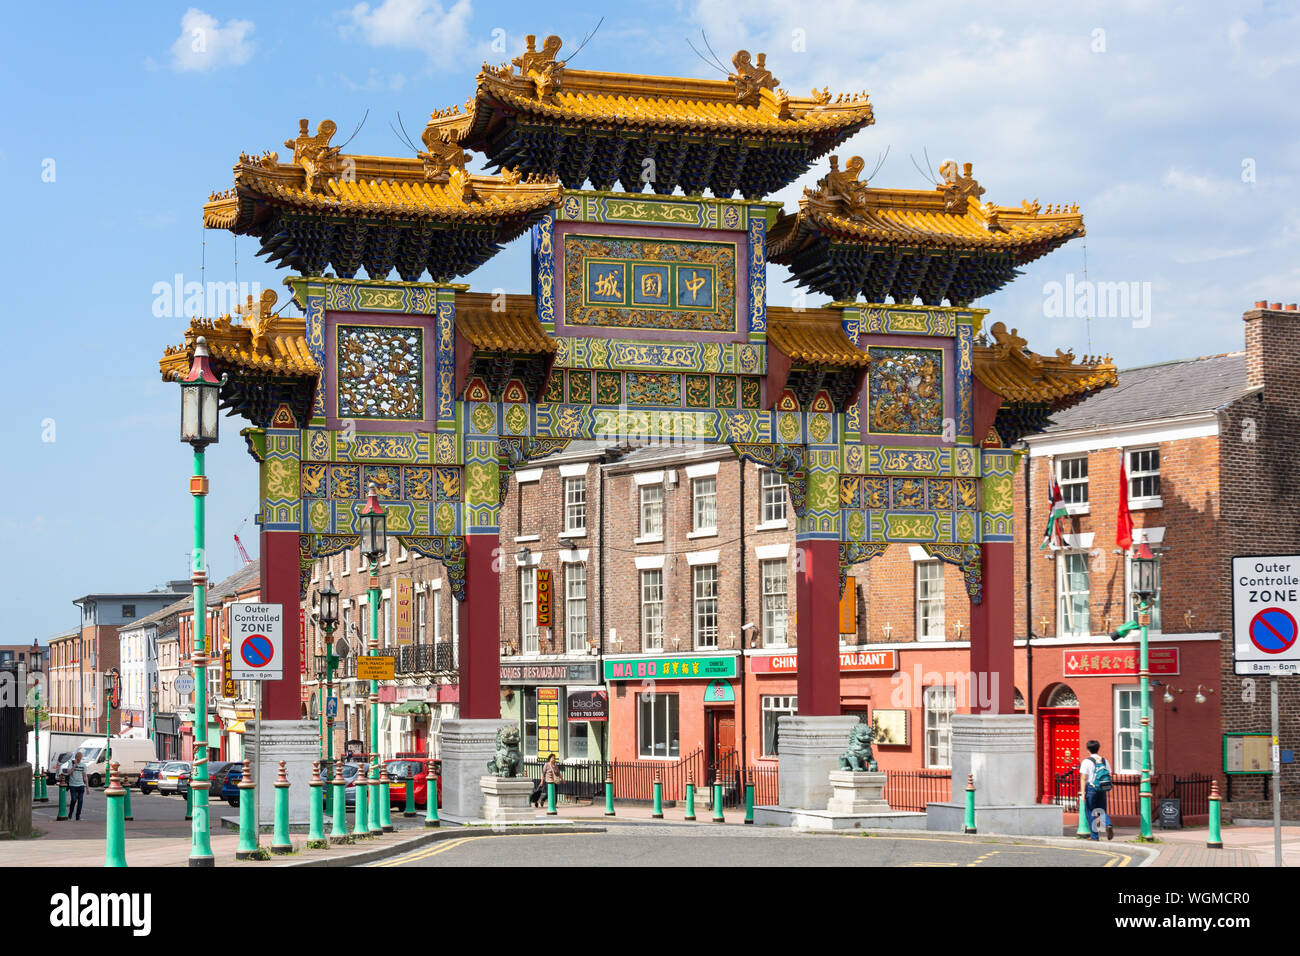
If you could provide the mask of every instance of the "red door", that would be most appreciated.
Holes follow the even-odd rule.
[[[1041,802],[1052,802],[1053,784],[1057,776],[1068,771],[1076,771],[1080,760],[1079,708],[1042,708],[1040,712],[1040,733],[1041,775],[1040,784]],[[1075,793],[1072,788],[1065,793]]]
[[[712,726],[711,734],[713,743],[712,762],[715,767],[723,766],[728,757],[735,753],[735,721],[734,710],[728,709],[714,709],[710,711]]]

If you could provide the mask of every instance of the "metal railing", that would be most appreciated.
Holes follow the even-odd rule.
[[[14,661],[0,662],[0,681],[11,683],[9,688],[0,687],[0,694],[4,699],[0,704],[0,767],[18,766],[26,762],[26,739],[27,731],[24,708],[17,703],[18,697],[26,691],[19,686],[19,663]]]
[[[415,644],[382,648],[379,655],[393,657],[395,673],[403,675],[418,674],[447,674],[456,672],[454,648],[450,642],[440,642],[432,644]]]
[[[927,802],[949,802],[952,797],[951,769],[928,769],[916,771],[886,771],[887,781],[884,790],[884,797],[891,810],[902,811],[925,812]]]
[[[1187,776],[1154,773],[1151,779],[1151,791],[1154,805],[1162,798],[1174,797],[1180,799],[1180,810],[1183,816],[1206,815],[1209,811],[1209,793],[1214,776],[1197,772]],[[1141,774],[1115,774],[1112,778],[1113,785],[1107,799],[1107,811],[1112,816],[1138,816],[1140,811]],[[1078,810],[1080,772],[1075,768],[1054,776],[1050,802],[1069,810]]]
[[[662,799],[666,802],[684,802],[688,778],[694,783],[700,804],[711,803],[713,785],[717,780],[723,784],[723,807],[739,807],[744,805],[744,785],[747,780],[754,783],[756,805],[776,805],[778,797],[778,771],[775,765],[744,767],[735,751],[719,761],[710,761],[703,748],[673,761],[637,760],[592,761],[559,765],[563,782],[557,785],[557,795],[582,800],[604,799],[607,775],[612,775],[615,799],[621,801],[649,802],[653,800],[655,775],[659,775]],[[536,758],[525,758],[522,774],[536,781],[541,781],[543,761]]]

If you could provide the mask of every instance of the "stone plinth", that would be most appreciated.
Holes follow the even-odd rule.
[[[497,732],[504,727],[512,725],[513,721],[498,719],[459,719],[442,721],[440,739],[440,754],[442,762],[443,810],[446,815],[467,820],[483,819],[484,794],[480,782],[488,770],[488,764],[495,754]]]
[[[827,811],[834,813],[857,814],[876,813],[886,813],[890,810],[882,794],[888,776],[881,772],[833,771],[829,775],[829,782],[833,792],[827,804]]]
[[[1033,715],[954,714],[952,718],[951,757],[952,763],[952,792],[950,802],[927,804],[927,830],[961,832],[964,821],[965,791],[969,774],[974,776],[977,831],[981,833],[1012,835],[1061,835],[1063,826],[1063,808],[1036,803],[1035,782],[1034,720]]]
[[[482,776],[479,781],[483,800],[481,817],[491,823],[506,823],[531,822],[536,819],[535,811],[529,804],[529,799],[534,787],[533,781],[526,777],[507,778],[492,776]]]
[[[840,757],[847,748],[851,731],[858,719],[852,716],[796,716],[780,716],[778,724],[779,778],[779,805],[784,808],[824,810],[831,796],[830,773],[838,770]]]
[[[257,796],[257,819],[260,827],[270,825],[274,818],[274,784],[281,760],[286,762],[286,775],[289,781],[289,820],[304,821],[309,818],[310,783],[313,763],[319,759],[320,737],[317,722],[308,720],[263,720],[261,730],[261,756],[257,751],[256,722],[248,721],[243,743],[245,760],[255,763],[254,778]],[[209,743],[209,768],[216,762],[214,755],[218,748]],[[209,797],[210,804],[218,802]]]

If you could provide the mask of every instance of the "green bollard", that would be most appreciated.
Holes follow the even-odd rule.
[[[967,834],[976,834],[975,815],[975,788],[973,780],[973,774],[968,774],[968,784],[965,793],[965,816],[963,832]]]
[[[56,822],[61,821],[65,821],[69,819],[68,810],[68,802],[66,778],[63,774],[59,774],[57,780],[57,784],[59,796]]]
[[[391,780],[387,773],[386,767],[381,767],[378,783],[378,797],[380,801],[380,819],[382,832],[389,833],[395,830],[391,817]]]
[[[612,768],[607,767],[607,774],[605,788],[605,816],[611,817],[615,816],[614,799],[614,790],[612,774]]]
[[[695,806],[695,788],[693,780],[693,771],[688,770],[685,791],[685,802],[686,806],[684,819],[688,822],[694,822],[696,819]]]
[[[715,782],[713,788],[713,809],[712,822],[717,823],[725,823],[723,807],[723,783],[720,775],[715,777]]]
[[[417,816],[414,797],[414,777],[407,777],[405,785],[405,805],[402,814],[404,818],[412,818]]]
[[[656,770],[653,785],[653,808],[652,817],[655,819],[663,819],[662,800],[662,786],[660,776],[660,771]]]
[[[124,793],[118,771],[119,763],[112,763],[110,781],[105,791],[107,811],[106,848],[105,867],[116,868],[124,868],[128,866],[125,856],[125,837],[123,797]]]
[[[745,791],[745,813],[744,824],[751,826],[754,822],[755,788],[751,775],[746,782]]]
[[[288,811],[290,784],[286,774],[286,762],[282,760],[279,764],[279,770],[274,786],[274,822],[271,852],[278,855],[290,854],[294,848],[289,834]]]
[[[255,780],[253,778],[253,764],[251,760],[246,760],[238,786],[239,792],[239,839],[235,854],[236,860],[244,860],[254,857],[258,853],[259,847],[257,828],[254,821],[257,797]]]
[[[324,784],[319,774],[320,762],[313,762],[313,772],[309,784],[310,789],[309,810],[309,828],[308,839],[309,843],[325,840],[323,829],[323,808]]]
[[[1209,830],[1207,842],[1207,848],[1216,849],[1223,849],[1221,834],[1221,797],[1218,790],[1217,781],[1213,781],[1209,798]]]
[[[556,802],[556,786],[554,782],[547,782],[547,815],[557,815]]]
[[[430,759],[426,773],[426,815],[424,823],[425,828],[435,828],[440,827],[440,821],[438,815],[438,777],[434,770],[434,763]]]
[[[1081,791],[1078,803],[1078,824],[1076,830],[1076,837],[1079,839],[1090,839],[1090,822],[1087,818],[1086,803],[1085,793]]]
[[[342,760],[335,763],[335,776],[331,784],[332,798],[332,824],[329,839],[331,844],[342,844],[347,842],[348,836],[346,821],[345,781],[342,775]]]
[[[125,782],[122,783],[124,795],[123,799],[124,805],[124,821],[133,821],[131,790],[130,786]]]
[[[367,798],[369,789],[368,781],[365,776],[364,768],[359,772],[354,787],[354,825],[352,833],[354,837],[366,837],[370,835],[367,810],[368,806]]]
[[[381,804],[378,793],[379,773],[378,755],[375,754],[368,773],[368,781],[369,791],[367,796],[369,812],[369,830],[373,835],[377,836],[383,832]]]

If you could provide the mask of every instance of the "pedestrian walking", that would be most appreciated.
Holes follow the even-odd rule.
[[[82,763],[82,753],[78,751],[71,762],[67,767],[67,779],[69,794],[68,816],[73,819],[80,820],[86,786],[85,769]]]
[[[1085,793],[1085,808],[1089,822],[1090,839],[1096,841],[1100,839],[1099,831],[1104,826],[1107,840],[1113,839],[1113,826],[1107,810],[1107,798],[1113,784],[1110,765],[1106,759],[1100,755],[1100,744],[1096,739],[1088,741],[1087,746],[1090,755],[1080,763],[1080,781]]]

